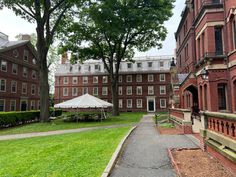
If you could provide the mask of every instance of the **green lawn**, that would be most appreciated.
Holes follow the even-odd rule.
[[[80,128],[85,127],[104,126],[108,125],[123,124],[134,123],[139,122],[142,117],[145,113],[121,113],[120,116],[112,117],[109,118],[100,122],[81,122],[77,123],[69,122],[65,122],[62,120],[57,120],[52,123],[35,123],[22,126],[15,127],[11,128],[5,129],[0,130],[0,135],[15,134],[23,133],[36,132],[41,132],[57,130],[72,129]]]
[[[87,132],[68,134],[53,136],[41,137],[16,140],[0,141],[0,176],[3,177],[100,177],[117,146],[121,140],[131,127],[127,126],[122,128],[106,129]]]

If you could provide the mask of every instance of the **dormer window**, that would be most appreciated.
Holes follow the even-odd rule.
[[[159,65],[160,63],[160,67],[164,67],[164,62],[162,61],[160,61]]]
[[[151,68],[152,68],[153,63],[152,62],[148,62],[148,67]]]
[[[79,64],[78,69],[79,72],[81,70],[81,66]]]
[[[132,63],[127,63],[127,68],[130,69],[132,68]]]
[[[24,61],[28,61],[29,55],[29,51],[28,50],[24,50],[23,59]]]
[[[100,71],[101,68],[100,65],[97,64],[93,67],[95,67],[95,71]]]
[[[137,63],[137,68],[142,68],[142,63]]]

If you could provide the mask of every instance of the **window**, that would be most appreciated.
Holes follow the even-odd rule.
[[[10,111],[16,111],[16,100],[10,100]]]
[[[23,67],[23,77],[27,78],[28,74],[28,69],[25,67]]]
[[[18,72],[18,65],[13,63],[12,66],[12,74],[17,74]]]
[[[137,68],[142,68],[142,63],[137,63]]]
[[[22,83],[22,94],[27,94],[27,83]]]
[[[95,71],[100,71],[101,70],[100,67],[101,69],[100,65],[96,64],[95,67],[94,65]]]
[[[36,71],[34,70],[32,70],[32,78],[35,79],[36,79]]]
[[[130,69],[132,68],[132,63],[127,63],[127,68]]]
[[[151,68],[152,68],[153,63],[152,62],[148,62],[148,67]]]
[[[148,86],[148,95],[153,95],[154,93],[154,86]]]
[[[64,85],[65,84],[68,84],[69,82],[68,77],[64,77],[63,80]]]
[[[160,108],[166,108],[166,99],[160,99]]]
[[[82,94],[87,94],[88,92],[88,87],[83,87],[82,90]]]
[[[4,112],[5,108],[5,100],[4,99],[0,99],[0,112]]]
[[[72,84],[77,84],[78,82],[78,78],[77,77],[73,77],[72,80]]]
[[[23,59],[24,61],[28,61],[29,53],[29,51],[28,50],[24,50]]]
[[[226,110],[226,90],[227,92],[226,88],[226,84],[218,84],[218,106],[219,110]]]
[[[102,79],[102,83],[108,83],[108,77],[107,76],[103,76]]]
[[[136,82],[142,82],[142,76],[143,75],[140,74],[136,75]]]
[[[132,82],[132,75],[127,75],[126,78],[126,82]]]
[[[63,88],[63,96],[68,96],[68,88]]]
[[[122,95],[122,86],[119,86],[118,89],[118,95]]]
[[[4,79],[0,79],[0,90],[1,92],[5,92],[6,90],[6,80]]]
[[[160,93],[161,95],[166,94],[166,86],[160,86]]]
[[[93,83],[98,83],[98,76],[93,76]]]
[[[223,47],[222,32],[222,27],[217,26],[216,28],[215,26],[215,47],[216,55],[222,55],[223,53]]]
[[[34,110],[35,108],[35,101],[33,100],[31,100],[31,110]]]
[[[102,87],[102,95],[107,95],[108,93],[108,88],[106,87]]]
[[[232,35],[233,39],[234,49],[236,49],[236,24],[235,19],[232,23]]]
[[[11,81],[11,93],[16,93],[17,91],[17,81]]]
[[[136,89],[136,94],[138,95],[142,95],[142,86],[137,86]]]
[[[1,60],[1,70],[5,72],[7,71],[7,61],[3,60]]]
[[[31,87],[31,94],[34,95],[35,95],[36,91],[36,85],[32,84]]]
[[[159,77],[160,82],[161,81],[165,81],[165,74],[160,74]]]
[[[85,76],[83,78],[83,84],[87,84],[88,82],[88,78],[89,77]]]
[[[120,75],[118,79],[118,82],[121,83],[122,81],[122,76]]]
[[[98,95],[98,87],[93,87],[93,95]]]
[[[127,108],[132,108],[132,99],[127,99]]]
[[[137,98],[136,103],[137,108],[142,108],[142,99],[138,99]]]
[[[127,93],[125,94],[129,95],[132,95],[132,86],[127,86],[126,89]]]
[[[77,96],[78,92],[78,88],[77,87],[73,87],[72,90],[72,96]]]
[[[160,67],[164,67],[164,62],[162,61],[159,62]]]
[[[119,99],[119,108],[122,108],[123,106],[123,100],[121,99]]]
[[[153,74],[148,74],[148,82],[153,82],[154,81],[154,77]]]

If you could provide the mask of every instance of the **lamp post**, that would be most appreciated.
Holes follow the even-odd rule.
[[[203,80],[208,80],[209,76],[209,73],[207,69],[205,68],[204,67],[200,74]]]

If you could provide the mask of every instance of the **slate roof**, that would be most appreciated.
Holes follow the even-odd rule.
[[[178,80],[180,85],[181,84],[185,81],[185,80],[189,74],[190,73],[185,73],[183,74],[177,74]]]

